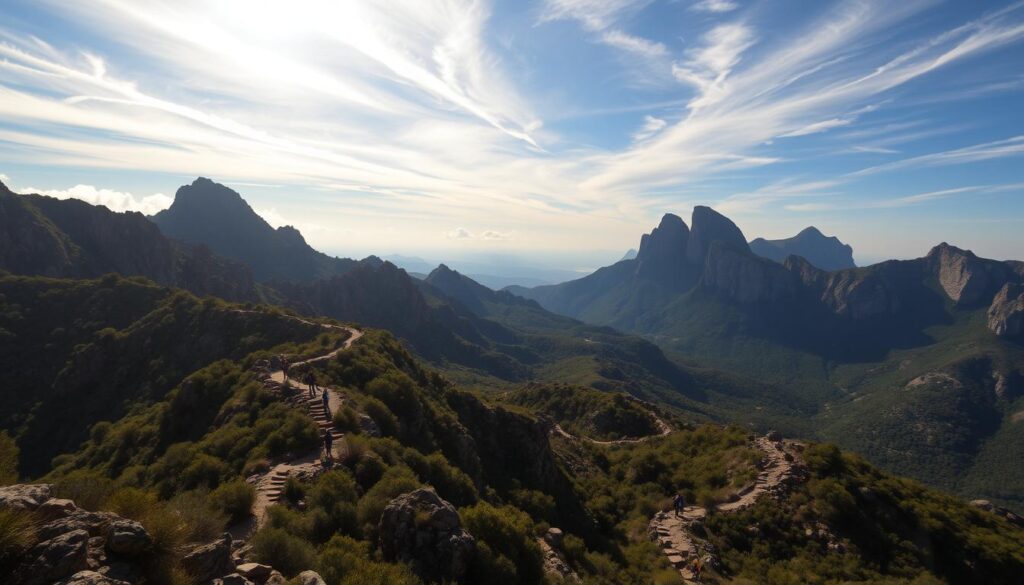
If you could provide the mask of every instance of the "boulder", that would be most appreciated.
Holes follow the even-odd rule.
[[[994,298],[988,311],[988,328],[1000,337],[1018,337],[1024,334],[1024,285],[1009,283],[1001,288]]]
[[[326,585],[326,584],[322,577],[317,573],[311,570],[307,570],[299,574],[298,578],[300,585]]]
[[[240,564],[236,566],[236,572],[246,578],[259,583],[264,583],[269,577],[273,570],[271,566],[253,562]]]
[[[133,556],[141,554],[149,550],[153,544],[153,540],[141,524],[135,521],[126,519],[119,519],[111,522],[107,530],[106,539],[106,546],[111,552],[124,555]]]
[[[564,537],[563,531],[561,529],[554,527],[550,527],[544,536],[544,540],[553,547],[560,547]]]
[[[475,539],[461,525],[461,520],[454,506],[439,497],[433,490],[421,488],[397,497],[386,506],[379,523],[380,547],[385,560],[402,562],[410,565],[413,571],[427,581],[457,581],[465,575],[470,560],[475,551]]]
[[[35,510],[41,505],[52,497],[52,486],[49,484],[17,484],[0,488],[0,508],[14,508],[26,510]]]
[[[286,585],[287,580],[280,572],[276,570],[272,570],[264,585]]]
[[[221,539],[207,544],[195,546],[185,553],[181,560],[181,566],[186,572],[194,577],[196,581],[203,583],[208,582],[228,574],[234,573],[235,567],[231,557],[231,549],[232,539],[229,533],[225,533]]]
[[[85,530],[75,530],[37,544],[27,555],[27,559],[33,559],[21,567],[22,582],[26,585],[47,585],[88,569],[87,560],[89,533]]]
[[[38,534],[39,538],[46,540],[74,530],[86,530],[90,536],[101,536],[105,535],[107,528],[111,522],[121,518],[109,512],[90,512],[77,507],[70,515],[50,521],[39,528]]]
[[[130,585],[128,582],[112,578],[100,573],[90,570],[81,571],[67,578],[56,583],[56,585]]]
[[[47,522],[68,516],[77,511],[78,509],[74,502],[68,499],[50,498],[39,505],[36,511],[36,517],[43,522]]]

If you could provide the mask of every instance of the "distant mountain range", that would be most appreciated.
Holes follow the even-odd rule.
[[[149,278],[159,284],[238,301],[270,302],[309,315],[321,315],[389,330],[426,359],[459,381],[493,387],[537,379],[578,383],[606,390],[620,390],[685,405],[704,416],[721,416],[707,397],[723,397],[721,404],[742,402],[741,396],[762,392],[759,384],[733,376],[681,366],[666,357],[656,345],[637,337],[559,316],[507,292],[494,291],[442,265],[420,280],[374,255],[361,260],[333,258],[312,249],[294,228],[271,228],[236,192],[202,177],[178,190],[173,206],[150,219],[138,213],[117,213],[79,201],[0,191],[4,244],[0,250],[0,269],[19,274],[78,278],[99,276],[109,272]]]
[[[805,229],[792,238],[776,240],[767,240],[759,237],[749,243],[751,251],[758,255],[783,264],[788,256],[800,256],[817,268],[827,271],[832,271],[855,267],[852,247],[843,243],[836,237],[826,237],[816,228],[812,226]]]
[[[586,277],[554,286],[506,289],[559,314],[640,334],[691,360],[773,383],[818,406],[808,422],[819,434],[860,451],[891,468],[964,493],[983,494],[1020,507],[1024,502],[1024,471],[1003,472],[998,481],[992,474],[1011,458],[1024,456],[1024,354],[1021,337],[1024,327],[1024,262],[988,260],[943,242],[922,258],[833,271],[821,270],[801,256],[789,256],[780,263],[755,254],[733,222],[707,207],[695,208],[690,226],[671,213],[650,233],[643,236],[637,257],[605,267]],[[791,249],[818,240],[834,251],[841,246],[813,230],[774,248]]]

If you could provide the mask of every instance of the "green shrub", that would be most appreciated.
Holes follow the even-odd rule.
[[[0,569],[4,568],[8,561],[15,558],[36,543],[36,534],[37,524],[31,514],[22,510],[0,508]]]
[[[384,436],[397,436],[399,429],[399,424],[398,419],[388,406],[381,401],[371,397],[367,397],[363,405],[363,409],[375,422]]]
[[[252,543],[254,556],[259,562],[270,565],[287,576],[293,576],[305,570],[313,568],[317,561],[316,551],[312,545],[306,541],[279,528],[273,527],[267,527],[260,530],[253,539]]]
[[[255,489],[241,478],[221,484],[210,495],[210,499],[215,507],[227,514],[231,520],[237,522],[249,517],[255,500]]]
[[[73,500],[78,506],[88,510],[96,511],[101,509],[107,499],[114,490],[114,482],[109,478],[95,471],[89,470],[76,470],[57,480],[54,484],[54,491],[56,496]]]
[[[354,409],[347,405],[343,405],[334,412],[333,419],[334,426],[340,430],[353,434],[359,434],[361,431],[358,415]]]
[[[462,510],[460,514],[467,530],[477,538],[478,542],[483,541],[489,554],[485,553],[475,568],[477,579],[485,579],[485,575],[492,572],[502,575],[500,582],[525,584],[541,582],[543,578],[543,559],[540,548],[535,539],[533,522],[525,513],[511,506],[495,507],[485,502],[481,502],[473,506]]]
[[[6,431],[0,432],[0,485],[7,485],[17,482],[18,476],[19,450],[14,440],[10,437]]]

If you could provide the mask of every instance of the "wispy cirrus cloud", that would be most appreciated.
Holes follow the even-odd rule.
[[[735,10],[740,7],[737,2],[730,0],[698,0],[691,5],[690,9],[697,12],[720,13],[725,13]]]

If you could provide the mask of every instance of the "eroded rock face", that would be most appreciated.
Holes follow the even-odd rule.
[[[0,507],[9,508],[15,508],[25,510],[36,510],[40,505],[52,498],[52,486],[48,484],[19,484],[0,488]]]
[[[949,298],[959,305],[973,305],[987,301],[994,290],[1007,279],[1009,271],[1003,263],[979,258],[972,252],[943,243],[930,250],[927,258],[943,289]]]
[[[1005,285],[996,295],[988,311],[988,326],[998,337],[1020,337],[1024,332],[1024,285],[1010,283]]]
[[[465,574],[470,560],[475,551],[475,539],[461,525],[461,520],[455,508],[432,490],[422,488],[396,497],[388,504],[380,518],[379,529],[381,550],[386,560],[408,563],[415,572],[427,581],[459,581]]]
[[[658,226],[650,234],[646,234],[642,237],[639,251],[636,257],[636,273],[638,277],[652,280],[673,289],[681,289],[691,283],[693,268],[687,263],[687,248],[690,232],[683,220],[674,214],[666,214]]]
[[[195,546],[184,555],[181,561],[181,565],[186,572],[195,577],[198,582],[204,583],[235,572],[235,566],[231,556],[232,540],[230,534],[225,533],[221,539],[208,544]]]
[[[19,571],[21,578],[20,582],[30,585],[40,585],[49,584],[84,570],[88,569],[87,562],[89,534],[86,530],[75,530],[37,544],[25,557],[32,560],[21,567]]]
[[[112,552],[132,556],[141,554],[149,550],[153,544],[152,539],[140,523],[126,519],[118,519],[110,523],[107,531],[106,546]]]
[[[707,255],[702,286],[723,295],[736,302],[747,304],[758,302],[768,302],[786,299],[795,295],[799,284],[793,274],[778,264],[724,244],[716,240],[711,245]]]

